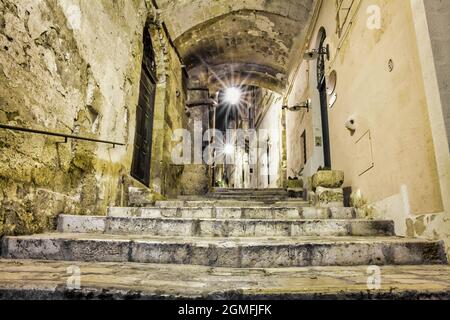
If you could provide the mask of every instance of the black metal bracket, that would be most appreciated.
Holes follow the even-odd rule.
[[[319,48],[318,53],[321,55],[325,55],[328,61],[330,60],[330,49],[329,44],[328,44],[324,47]]]
[[[287,109],[289,111],[293,112],[297,112],[301,110],[302,109],[306,109],[308,113],[310,110],[311,105],[310,104],[310,100],[308,100],[308,101],[304,103],[299,105],[295,105],[291,107],[287,106],[283,106],[282,108],[283,110]]]

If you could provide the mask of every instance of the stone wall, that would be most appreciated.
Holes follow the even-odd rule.
[[[26,234],[53,229],[56,216],[60,213],[77,214],[104,214],[107,206],[125,204],[128,185],[141,186],[129,177],[132,158],[135,126],[135,114],[138,97],[143,46],[142,42],[145,23],[150,17],[152,37],[158,64],[158,78],[155,113],[155,125],[153,154],[156,160],[152,164],[152,188],[164,193],[164,185],[175,186],[183,169],[170,166],[171,131],[175,128],[183,126],[185,96],[182,89],[181,64],[164,31],[158,24],[150,4],[140,0],[120,1],[25,0],[21,1],[0,0],[0,123],[4,124],[72,134],[127,143],[124,147],[73,140],[64,143],[64,139],[0,129],[0,234]]]

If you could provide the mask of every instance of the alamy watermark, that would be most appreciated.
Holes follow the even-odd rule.
[[[381,268],[378,266],[369,266],[367,269],[367,276],[368,274],[367,281],[367,288],[370,290],[381,290],[382,280],[381,276],[382,278]]]

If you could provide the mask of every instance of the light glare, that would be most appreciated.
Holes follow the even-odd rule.
[[[232,155],[234,151],[234,146],[230,144],[226,144],[224,148],[224,153],[227,155]]]
[[[225,92],[225,101],[229,103],[229,104],[236,105],[240,103],[241,97],[242,94],[240,89],[236,87],[229,87],[231,88],[227,88]]]

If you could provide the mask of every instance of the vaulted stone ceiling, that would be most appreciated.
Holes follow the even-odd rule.
[[[265,87],[277,91],[284,90],[287,73],[295,50],[299,48],[304,43],[307,27],[310,22],[316,0],[155,0],[161,11],[161,15],[173,40],[181,55],[191,76],[206,77],[212,86],[223,81],[229,83],[232,78],[237,82]]]

